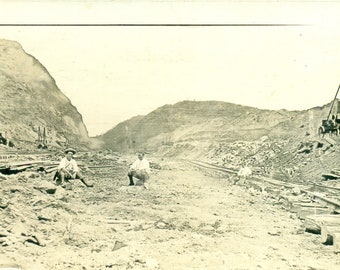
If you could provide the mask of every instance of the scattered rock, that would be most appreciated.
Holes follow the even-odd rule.
[[[277,236],[281,235],[281,232],[276,230],[270,230],[272,231],[268,231],[268,234],[272,236]]]
[[[166,223],[159,221],[160,222],[156,222],[155,227],[159,229],[165,229],[167,225]]]
[[[29,178],[34,178],[32,179],[36,178],[40,178],[42,176],[40,174],[36,172],[32,172],[28,177]]]
[[[301,192],[300,188],[296,187],[294,187],[291,192],[293,195],[300,195],[301,193]]]
[[[161,165],[158,164],[153,162],[150,162],[150,168],[152,169],[161,170],[162,169]]]
[[[42,180],[42,181],[38,183],[40,184],[34,186],[34,188],[48,194],[55,194],[57,189],[57,187],[52,183],[45,180]]]
[[[24,190],[24,188],[20,186],[16,185],[12,185],[14,186],[11,186],[10,191],[13,193],[19,192],[23,192]]]
[[[201,233],[209,235],[214,233],[215,232],[215,228],[211,225],[207,224],[203,226],[204,227],[199,228],[199,230]]]
[[[120,241],[115,241],[114,247],[113,247],[112,251],[115,251],[122,248],[128,246],[126,244]]]

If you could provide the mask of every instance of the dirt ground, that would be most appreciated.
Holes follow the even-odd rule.
[[[74,182],[67,188],[58,187],[55,194],[47,194],[39,191],[38,185],[43,180],[50,181],[50,175],[36,178],[29,178],[14,176],[0,181],[3,194],[2,205],[5,199],[10,202],[9,207],[0,209],[0,225],[11,233],[0,244],[0,269],[26,269],[82,269],[236,269],[340,269],[340,255],[334,254],[332,247],[320,244],[320,236],[304,232],[302,221],[297,218],[295,214],[288,212],[279,204],[274,203],[275,199],[270,200],[269,196],[233,183],[227,176],[215,176],[176,161],[164,160],[159,163],[163,169],[152,171],[148,189],[139,186],[129,187],[125,173],[126,166],[97,170],[95,176],[88,174],[95,182],[95,188],[86,188],[79,182]],[[10,185],[11,191],[5,192]]]

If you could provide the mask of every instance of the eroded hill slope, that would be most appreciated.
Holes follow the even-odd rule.
[[[307,134],[315,134],[316,130],[322,119],[327,113],[329,105],[304,111],[270,110],[263,110],[251,107],[238,105],[226,102],[212,101],[197,102],[195,101],[185,101],[172,105],[166,105],[159,108],[147,115],[138,117],[121,123],[100,137],[105,143],[106,147],[110,148],[117,151],[145,149],[149,151],[161,151],[176,155],[176,147],[186,145],[192,145],[194,147],[198,144],[209,144],[219,142],[250,141],[257,140],[264,136],[268,136],[272,139],[296,137],[303,137]]]
[[[24,148],[34,145],[38,137],[39,126],[42,132],[45,129],[49,146],[53,145],[57,146],[67,141],[81,143],[88,140],[88,133],[80,114],[70,101],[58,88],[55,81],[51,76],[43,65],[35,58],[25,52],[19,43],[11,41],[0,39],[0,89],[2,98],[0,100],[0,131],[2,135],[13,141],[15,145]]]

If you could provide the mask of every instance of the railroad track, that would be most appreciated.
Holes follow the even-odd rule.
[[[340,198],[339,194],[340,188],[330,187],[317,183],[304,184],[290,181],[289,182],[275,179],[267,177],[260,175],[253,174],[246,180],[263,184],[265,183],[274,186],[289,188],[299,188],[301,192],[305,193],[314,198],[317,198],[322,201],[340,210]],[[49,151],[36,151],[32,152],[26,151],[20,152],[12,152],[0,153],[0,165],[4,166],[10,162],[15,162],[15,160],[19,158],[21,159],[26,156],[42,157],[46,155],[50,155],[52,153]],[[214,171],[223,172],[230,175],[237,175],[239,168],[228,168],[206,162],[201,161],[197,160],[189,160],[183,159],[182,161],[197,167]],[[98,167],[89,165],[89,168]],[[317,189],[317,192],[311,191]],[[34,161],[29,162],[34,164]]]
[[[57,168],[60,161],[54,158],[52,160],[45,157],[53,156],[53,152],[47,151],[38,151],[32,152],[26,151],[24,152],[12,152],[0,153],[0,173],[5,174],[14,174],[22,172],[27,170],[34,171],[40,170],[48,173],[54,172]],[[86,167],[86,169],[96,169],[114,167],[114,164],[103,163],[97,164],[89,164],[82,159],[78,159],[77,163],[80,168]]]
[[[192,165],[194,165],[198,167],[210,169],[217,171],[225,172],[231,174],[237,174],[238,170],[237,169],[229,168],[222,167],[217,165],[208,163],[206,162],[195,160],[183,160],[183,161],[188,163]]]
[[[296,214],[302,220],[306,233],[321,234],[320,243],[323,244],[333,245],[333,253],[340,254],[340,213],[339,188],[325,186],[320,183],[300,183],[289,181],[289,182],[253,174],[247,178],[247,182],[256,183],[263,191],[263,185],[267,185],[267,184],[278,187],[275,192],[273,190],[269,191],[275,193],[276,198],[283,198],[286,203],[285,205],[288,210]],[[238,170],[235,168],[226,168],[205,162],[197,161],[183,160],[187,163],[200,168],[224,172],[227,174],[237,175]],[[309,199],[307,201],[303,200],[299,200],[299,196],[278,196],[280,193],[283,186],[286,189],[292,189],[296,188],[302,194],[306,194]],[[317,189],[317,191],[311,191]]]
[[[339,194],[340,188],[326,186],[319,183],[304,184],[304,183],[289,181],[291,182],[284,181],[264,176],[253,174],[246,180],[260,183],[264,183],[269,184],[275,186],[289,188],[297,188],[303,193],[305,193],[314,198],[316,198],[327,204],[340,210],[340,198]],[[194,166],[206,169],[213,170],[221,172],[225,172],[226,174],[237,175],[239,169],[235,168],[227,168],[213,164],[201,161],[195,160],[182,160],[185,162]],[[316,192],[311,191],[317,188],[319,190]]]

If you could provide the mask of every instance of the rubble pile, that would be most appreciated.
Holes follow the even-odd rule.
[[[322,174],[327,171],[331,171],[334,168],[339,167],[337,163],[340,157],[339,150],[338,138],[310,138],[302,140],[297,140],[293,138],[272,140],[266,136],[256,141],[238,141],[230,143],[220,143],[216,146],[212,147],[206,154],[201,156],[207,162],[226,167],[227,168],[240,168],[246,166],[250,166],[255,173],[262,175],[267,175],[277,179],[286,180],[290,179],[303,182],[313,181],[322,179]]]
[[[87,228],[82,225],[81,217],[86,211],[88,205],[101,203],[110,200],[109,195],[117,192],[120,185],[120,179],[125,176],[126,165],[116,162],[120,157],[112,153],[79,153],[79,163],[93,165],[91,166],[82,166],[85,176],[96,184],[94,188],[87,188],[79,180],[71,180],[68,185],[58,186],[53,180],[53,173],[48,173],[30,168],[26,171],[8,175],[0,173],[0,240],[1,254],[18,259],[17,251],[20,250],[20,256],[27,258],[48,252],[52,249],[62,246],[73,248],[83,248],[85,242],[91,242],[91,230],[74,232],[71,227]],[[51,269],[47,261],[43,269]],[[30,263],[23,269],[33,269]],[[34,269],[40,269],[38,264]]]
[[[20,245],[35,244],[33,245],[43,246],[54,240],[53,234],[58,234],[62,231],[56,232],[50,231],[51,223],[54,223],[53,230],[64,227],[60,224],[71,217],[74,213],[63,188],[55,186],[47,177],[42,177],[39,173],[31,172],[25,172],[19,174],[7,176],[2,176],[1,180],[0,217],[0,226],[1,230],[0,245],[6,249],[18,249]]]

